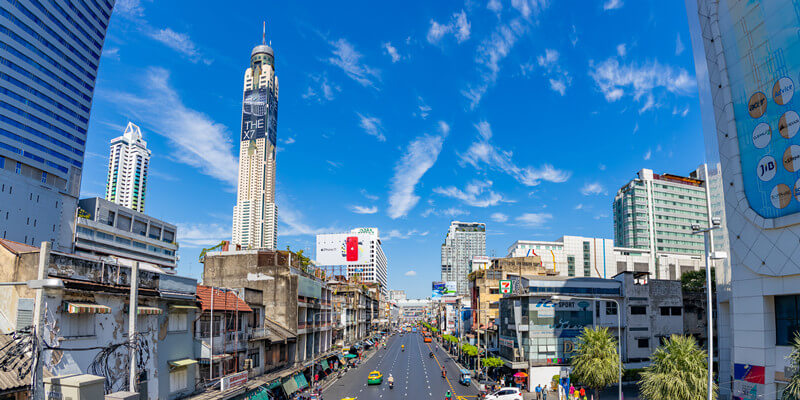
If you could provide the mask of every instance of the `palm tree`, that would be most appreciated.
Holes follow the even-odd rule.
[[[785,389],[782,396],[782,400],[791,400],[800,399],[800,333],[795,333],[795,335],[792,344],[792,351],[788,357],[791,367],[795,372],[790,379],[789,383]]]
[[[577,381],[595,390],[595,398],[599,398],[599,389],[609,386],[618,382],[619,374],[619,355],[617,351],[617,342],[609,333],[607,328],[601,327],[594,328],[590,327],[585,327],[578,339],[576,351],[571,362],[573,369],[571,375]]]
[[[708,354],[697,346],[695,339],[690,336],[673,335],[655,350],[651,358],[651,363],[641,374],[639,385],[641,395],[647,400],[701,400],[706,399],[708,385],[707,378],[708,368],[706,360]],[[711,392],[716,399],[716,384]]]

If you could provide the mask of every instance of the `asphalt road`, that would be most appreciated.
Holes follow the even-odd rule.
[[[377,353],[358,367],[349,371],[341,378],[323,391],[323,399],[328,400],[338,400],[348,397],[356,397],[360,400],[398,400],[443,399],[447,390],[454,394],[454,400],[459,398],[474,400],[477,395],[476,387],[461,385],[458,381],[458,367],[442,348],[434,352],[435,358],[429,358],[429,352],[439,345],[435,343],[424,343],[420,333],[407,333],[402,336],[394,335],[388,341],[388,346],[377,351]],[[367,375],[375,369],[383,373],[383,384],[367,386]],[[442,379],[440,366],[447,368],[447,379]],[[390,373],[394,378],[394,388],[390,389],[388,383]],[[405,345],[405,351],[401,351],[401,345]]]

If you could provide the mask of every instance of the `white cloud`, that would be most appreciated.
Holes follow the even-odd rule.
[[[478,181],[476,180],[466,185],[464,190],[452,186],[444,188],[440,187],[434,188],[433,192],[441,195],[460,200],[468,205],[476,207],[487,207],[496,205],[502,202],[511,202],[501,195],[491,190],[492,181]]]
[[[551,89],[564,97],[566,89],[571,83],[571,78],[567,71],[562,68],[558,61],[560,56],[557,50],[551,49],[545,49],[545,53],[537,57],[537,64],[545,70],[545,76],[548,77],[548,81]]]
[[[652,109],[656,106],[655,102],[654,97],[652,94],[648,94],[647,97],[645,104],[638,110],[639,114],[641,114],[647,111]]]
[[[685,69],[662,65],[656,61],[643,65],[631,64],[621,65],[617,59],[610,58],[598,64],[590,63],[590,69],[589,74],[605,97],[607,101],[613,102],[619,99],[624,95],[626,90],[630,92],[637,101],[644,95],[652,94],[653,90],[661,88],[671,93],[682,95],[690,95],[696,88],[695,80]]]
[[[359,192],[366,198],[374,201],[379,199],[379,197],[375,195],[372,195],[369,193],[364,189],[363,189]]]
[[[330,168],[331,170],[340,168],[342,164],[340,162],[336,162],[331,160],[326,160],[326,164],[327,163],[333,168]]]
[[[575,47],[577,44],[579,40],[577,33],[577,29],[575,25],[572,25],[572,31],[569,36],[572,46]]]
[[[636,134],[639,130],[639,126],[638,122],[636,122],[634,127],[633,130],[633,134]]]
[[[552,215],[547,213],[525,213],[516,218],[517,223],[524,226],[533,227],[540,227],[552,218]]]
[[[618,9],[622,7],[623,5],[623,1],[621,0],[606,0],[603,6],[604,10],[609,10]]]
[[[676,47],[675,54],[678,55],[682,54],[685,48],[682,42],[681,38],[680,33],[677,34],[676,43]]]
[[[502,10],[502,3],[498,0],[489,0],[487,4],[487,9],[494,12],[498,15]]]
[[[362,113],[356,113],[359,118],[359,125],[368,135],[375,136],[378,140],[382,142],[386,141],[386,138],[383,133],[383,128],[380,119],[371,116],[360,114]]]
[[[501,223],[505,222],[509,219],[508,215],[501,213],[497,212],[499,213],[493,213],[490,217],[493,221]]]
[[[688,115],[689,111],[689,107],[688,105],[683,108],[684,109],[679,109],[676,107],[673,108],[672,116],[673,115],[680,115],[681,117],[685,117]]]
[[[596,220],[605,219],[603,218],[608,218],[609,215],[605,213],[600,213],[602,214],[595,215],[593,218]]]
[[[296,141],[294,137],[289,137],[283,141],[283,144],[288,145],[295,143]]]
[[[451,207],[446,209],[438,209],[430,208],[425,210],[421,215],[424,218],[433,215],[443,217],[449,217],[451,218],[460,216],[469,215],[470,213],[469,211],[454,207]]]
[[[362,206],[354,205],[352,206],[351,207],[351,211],[358,214],[374,214],[378,212],[378,207],[376,206],[367,207],[369,206]]]
[[[643,160],[650,160],[650,159],[652,155],[652,151],[650,150],[648,150],[645,154],[643,158],[645,159]]]
[[[375,87],[375,81],[380,81],[380,71],[361,62],[362,54],[357,51],[354,46],[345,39],[342,38],[328,43],[333,47],[333,56],[326,59],[329,63],[342,69],[346,75],[363,86],[368,87]]]
[[[620,57],[624,57],[626,55],[627,51],[626,44],[624,43],[620,43],[622,44],[618,44],[616,48],[617,52],[617,53]]]
[[[479,133],[479,140],[472,143],[466,152],[460,155],[462,164],[469,164],[479,169],[484,166],[498,171],[507,173],[519,182],[527,186],[537,186],[542,180],[556,183],[565,182],[570,176],[571,172],[559,170],[548,164],[543,164],[540,168],[529,167],[519,167],[512,159],[513,153],[499,149],[490,143],[492,133],[488,122],[482,121],[475,126]]]
[[[573,208],[576,210],[580,210],[584,208],[584,205],[582,204],[578,204]]]
[[[151,38],[184,55],[191,61],[195,63],[203,61],[202,62],[206,64],[211,64],[212,60],[203,57],[192,40],[187,34],[176,32],[169,28],[165,28],[148,33]]]
[[[417,275],[416,271],[412,270],[410,270],[406,272],[405,271],[404,276],[410,277],[413,277]]]
[[[100,93],[101,96],[107,96],[132,118],[168,139],[173,149],[171,156],[176,161],[197,168],[204,174],[226,183],[232,188],[236,189],[238,172],[238,160],[234,155],[233,146],[230,133],[224,125],[216,122],[203,113],[187,107],[174,89],[169,85],[169,72],[160,68],[151,68],[147,72],[141,85],[143,90],[141,95],[119,92]]]
[[[537,61],[540,66],[547,68],[551,67],[557,63],[560,55],[557,50],[551,49],[545,49],[545,54],[537,57]]]
[[[385,53],[389,55],[392,61],[392,63],[394,63],[398,62],[401,58],[401,57],[396,48],[389,42],[386,42],[381,45],[384,49]]]
[[[119,14],[126,17],[139,17],[143,16],[144,12],[143,8],[141,4],[140,0],[117,0],[114,5],[114,14]]]
[[[305,93],[301,95],[302,98],[315,100],[319,102],[330,101],[334,99],[337,93],[341,92],[341,88],[337,84],[329,82],[327,75],[323,74],[324,75],[311,75],[310,77],[316,87],[309,85]]]
[[[599,164],[598,167],[601,171],[605,171],[607,167],[603,164]],[[638,124],[637,125],[638,127]]]
[[[528,18],[532,15],[537,16],[546,8],[548,4],[548,0],[512,0],[511,4],[514,9],[518,10],[523,17]]]
[[[112,47],[114,48],[108,48],[102,51],[102,57],[111,59],[118,60],[120,59],[119,50],[121,50],[117,47]]]
[[[564,80],[558,80],[550,78],[549,81],[550,87],[553,91],[557,92],[562,96],[566,95],[565,94],[566,88],[566,84]]]
[[[284,226],[279,229],[280,235],[285,236],[293,236],[314,235],[323,233],[338,232],[343,230],[335,226],[323,227],[315,227],[308,224],[304,221],[304,217],[302,213],[291,206],[293,204],[297,204],[297,202],[288,201],[283,197],[279,196],[278,200],[279,220]]]
[[[181,247],[186,248],[200,248],[207,247],[219,244],[223,240],[230,239],[231,233],[229,225],[223,225],[215,223],[178,223],[178,235],[177,240]]]
[[[419,115],[422,119],[426,119],[429,115],[432,108],[425,103],[423,98],[420,96],[418,96],[418,108],[419,112],[415,115]]]
[[[424,135],[416,138],[410,142],[405,153],[397,162],[394,168],[394,175],[391,180],[391,188],[389,196],[389,206],[388,215],[394,219],[404,216],[419,202],[419,197],[413,193],[416,185],[422,177],[435,163],[441,150],[444,140],[449,131],[449,127],[444,123],[440,123],[440,135]]]
[[[598,182],[587,182],[581,189],[581,193],[586,196],[592,195],[596,195],[601,194],[605,192],[605,188]]]
[[[445,36],[449,34],[453,34],[459,44],[469,39],[471,31],[471,25],[467,18],[466,14],[462,9],[461,11],[452,15],[450,21],[446,23],[439,23],[432,19],[426,38],[429,43],[436,44]]]
[[[408,239],[414,236],[424,236],[428,235],[429,231],[421,232],[415,229],[409,230],[405,232],[400,232],[402,231],[395,229],[387,231],[382,231],[381,238],[382,241],[386,241],[397,238],[398,239]]]

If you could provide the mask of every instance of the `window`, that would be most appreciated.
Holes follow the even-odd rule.
[[[783,346],[789,346],[796,333],[800,332],[800,295],[788,295],[786,296],[775,296],[776,339],[776,345]]]
[[[490,288],[489,293],[490,294],[499,294],[499,288]]]
[[[607,301],[606,304],[606,315],[617,315],[617,305],[615,302],[611,302]]]
[[[168,332],[187,331],[187,312],[171,312],[168,316]]]
[[[638,338],[637,341],[637,347],[640,348],[649,348],[649,338]]]
[[[681,316],[682,314],[682,308],[680,307],[661,307],[660,310],[662,316]]]
[[[169,377],[170,381],[170,392],[173,393],[185,390],[188,386],[188,375],[186,367],[183,367],[170,371]]]
[[[248,358],[252,360],[251,363],[251,367],[254,368],[259,368],[260,366],[260,354],[259,350],[254,350],[249,353]]]
[[[573,277],[575,276],[575,257],[573,256],[569,256],[567,257],[568,267],[568,276]]]
[[[95,314],[66,314],[62,314],[62,336],[70,338],[87,337],[95,335]]]
[[[647,313],[646,308],[646,306],[631,306],[631,315],[644,315]]]

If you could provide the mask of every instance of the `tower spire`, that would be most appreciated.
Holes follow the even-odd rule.
[[[266,45],[266,38],[265,40],[266,32],[266,23],[264,19],[263,23],[262,38],[262,45]]]

